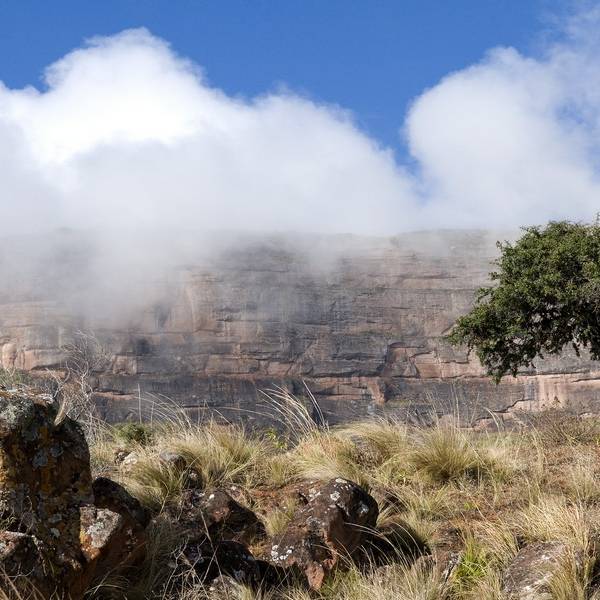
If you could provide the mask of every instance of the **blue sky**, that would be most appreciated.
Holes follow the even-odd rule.
[[[16,88],[31,84],[39,86],[43,69],[93,35],[112,35],[124,29],[143,26],[170,43],[179,54],[188,57],[204,67],[210,82],[231,95],[253,96],[286,85],[298,93],[352,110],[360,127],[384,144],[400,149],[399,131],[409,102],[445,75],[478,61],[491,46],[513,46],[525,53],[534,51],[551,18],[563,11],[567,3],[548,0],[245,0],[35,0],[0,0],[0,78],[8,87]]]

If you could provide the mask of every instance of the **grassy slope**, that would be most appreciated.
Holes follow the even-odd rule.
[[[207,487],[236,486],[239,498],[260,515],[271,534],[282,532],[294,511],[293,485],[304,479],[327,479],[341,475],[366,487],[380,504],[379,528],[384,531],[399,526],[428,544],[442,566],[448,554],[459,552],[462,559],[449,580],[430,562],[400,563],[376,570],[350,568],[338,571],[321,592],[309,596],[305,590],[291,589],[271,598],[285,600],[362,600],[416,600],[501,599],[501,572],[520,547],[529,542],[560,540],[568,543],[573,551],[552,581],[552,594],[558,600],[600,599],[591,586],[600,522],[600,419],[582,419],[551,411],[541,414],[526,431],[484,433],[461,429],[448,423],[425,429],[391,421],[371,420],[333,429],[316,428],[303,404],[284,394],[272,394],[271,401],[285,426],[284,433],[251,434],[238,427],[210,423],[198,426],[170,407],[161,410],[162,425],[149,428],[130,425],[114,428],[96,424],[89,430],[93,471],[123,482],[157,516],[150,528],[148,557],[142,567],[127,577],[111,577],[89,593],[92,598],[199,600],[206,594],[192,577],[182,593],[169,594],[168,584],[181,541],[162,508],[175,504],[184,485],[181,474],[161,464],[156,457],[164,448],[181,453],[201,472]],[[128,471],[114,459],[117,451],[136,452],[139,462]],[[16,375],[1,372],[0,388],[28,384]],[[256,598],[250,590],[239,589],[239,598]],[[0,588],[0,600],[19,596]]]
[[[202,473],[208,486],[236,485],[247,504],[261,516],[271,534],[282,531],[293,512],[293,501],[273,503],[275,489],[279,498],[292,483],[307,479],[327,479],[341,475],[366,487],[381,505],[379,525],[384,530],[399,524],[428,544],[441,559],[450,552],[461,552],[461,563],[447,582],[438,568],[429,568],[425,560],[412,566],[400,564],[370,572],[352,567],[336,575],[316,597],[329,600],[438,599],[500,598],[501,570],[525,542],[564,540],[574,551],[552,582],[553,596],[559,600],[593,598],[590,582],[594,566],[593,547],[600,521],[600,422],[595,419],[579,419],[556,413],[546,413],[526,432],[480,433],[442,424],[426,430],[391,421],[366,421],[331,430],[315,428],[301,404],[281,394],[275,400],[289,426],[285,434],[250,435],[240,428],[207,424],[198,427],[181,418],[153,430],[151,438],[136,443],[134,435],[107,429],[92,446],[94,470],[122,481],[140,500],[159,514],[163,505],[175,503],[183,485],[181,475],[161,465],[156,456],[164,448],[184,454]],[[164,581],[169,577],[169,557],[176,553],[179,540],[168,538],[169,526],[159,518],[154,526],[152,552],[141,574],[126,584],[129,599],[165,597]],[[115,449],[135,450],[140,460],[128,474],[114,464]],[[190,600],[204,597],[201,588],[190,586],[183,596]],[[290,590],[284,597],[292,600],[310,598],[306,591]],[[252,598],[252,592],[243,589],[241,597]]]

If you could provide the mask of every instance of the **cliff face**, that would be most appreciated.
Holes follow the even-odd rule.
[[[380,410],[404,410],[407,406],[446,411],[457,405],[462,412],[480,415],[555,404],[572,406],[584,412],[600,408],[600,370],[595,363],[566,354],[559,359],[540,361],[535,371],[527,371],[496,386],[485,377],[476,359],[468,360],[464,353],[448,346],[442,339],[457,317],[470,309],[475,288],[486,283],[494,255],[496,235],[484,232],[439,232],[411,234],[389,239],[342,237],[304,239],[298,242],[248,240],[215,253],[198,265],[180,267],[138,293],[135,305],[126,318],[106,310],[83,311],[72,303],[79,290],[43,284],[47,271],[42,268],[27,275],[31,286],[5,284],[0,303],[0,359],[3,367],[36,370],[58,367],[65,360],[65,346],[76,329],[94,332],[111,353],[110,362],[97,375],[98,403],[108,420],[121,420],[139,410],[141,396],[144,407],[170,399],[193,413],[216,409],[228,416],[256,417],[262,410],[259,391],[278,385],[302,394],[304,381],[333,421]],[[119,304],[119,291],[103,308]]]

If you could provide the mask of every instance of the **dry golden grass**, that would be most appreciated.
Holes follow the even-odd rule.
[[[45,595],[41,593],[34,583],[30,581],[24,576],[9,576],[0,571],[0,600],[45,600]]]
[[[148,445],[128,444],[138,455],[138,463],[127,472],[115,465],[114,452],[123,443],[108,431],[98,437],[91,451],[95,472],[111,472],[156,513],[167,503],[176,503],[186,476],[156,459],[164,448],[182,454],[190,465],[200,472],[207,487],[239,485],[251,499],[254,491],[272,491],[301,480],[343,477],[358,482],[374,495],[380,506],[379,527],[382,532],[404,527],[416,539],[430,547],[435,557],[457,552],[461,561],[448,579],[432,560],[393,564],[380,569],[349,568],[338,572],[318,594],[296,589],[260,595],[240,586],[236,597],[286,600],[388,600],[439,600],[502,599],[502,572],[523,544],[539,541],[562,541],[572,549],[551,581],[553,599],[599,599],[593,584],[596,567],[594,558],[600,534],[600,451],[597,422],[567,419],[563,432],[556,414],[536,419],[535,427],[518,432],[482,433],[460,427],[458,423],[438,423],[429,428],[414,427],[392,420],[375,419],[334,428],[317,425],[311,417],[311,404],[300,403],[281,390],[270,397],[284,425],[283,432],[250,433],[241,428],[213,423],[197,426],[180,417],[166,426],[155,427]],[[168,565],[180,542],[159,529],[153,533],[156,542],[139,578],[127,584],[128,599],[200,600],[207,592],[196,581],[173,595],[163,583],[169,580]],[[283,532],[293,513],[293,504],[261,510],[260,493],[256,493],[256,509],[271,536]]]

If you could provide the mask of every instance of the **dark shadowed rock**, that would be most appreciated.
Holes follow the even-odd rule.
[[[195,489],[184,490],[175,515],[181,525],[185,528],[192,539],[199,540],[205,537],[213,541],[229,540],[248,544],[265,537],[265,528],[254,512],[238,503],[225,490],[215,490],[211,492],[205,492]]]
[[[532,544],[521,549],[506,569],[504,576],[504,591],[510,600],[552,600],[549,585],[552,578],[565,561],[572,560],[581,565],[582,557],[576,553],[567,545],[561,542],[546,542]]]
[[[271,545],[271,561],[278,566],[296,566],[304,572],[311,587],[317,589],[321,587],[326,574],[334,568],[343,556],[351,556],[366,540],[369,533],[375,526],[378,514],[377,502],[357,484],[341,478],[337,478],[325,484],[317,485],[307,492],[308,503],[299,509],[281,538]]]
[[[365,538],[362,544],[361,550],[365,555],[364,562],[370,565],[383,565],[388,563],[405,562],[411,562],[421,556],[428,554],[430,550],[426,543],[407,522],[399,522],[390,525],[379,531],[369,531],[365,533]]]
[[[184,547],[181,558],[184,564],[194,569],[202,582],[209,583],[218,577],[223,575],[231,578],[237,583],[255,587],[259,586],[260,578],[260,571],[256,560],[247,547],[242,544],[232,541],[223,541],[212,544],[208,539],[200,543],[190,542]]]
[[[40,561],[40,557],[36,541],[34,537],[26,534],[8,531],[2,531],[0,534],[0,563],[2,573],[12,577],[19,576],[27,576],[35,571]]]
[[[51,590],[47,583],[42,563],[42,557],[39,550],[39,541],[32,536],[22,533],[7,531],[1,531],[0,536],[0,590],[5,591],[10,599],[13,592],[15,599],[20,597],[24,598],[31,593],[33,588],[44,594],[49,595]]]
[[[143,530],[148,524],[150,516],[137,499],[132,496],[125,488],[116,482],[106,477],[97,477],[93,482],[92,486],[95,506],[99,508],[106,508],[123,516],[130,527]]]

